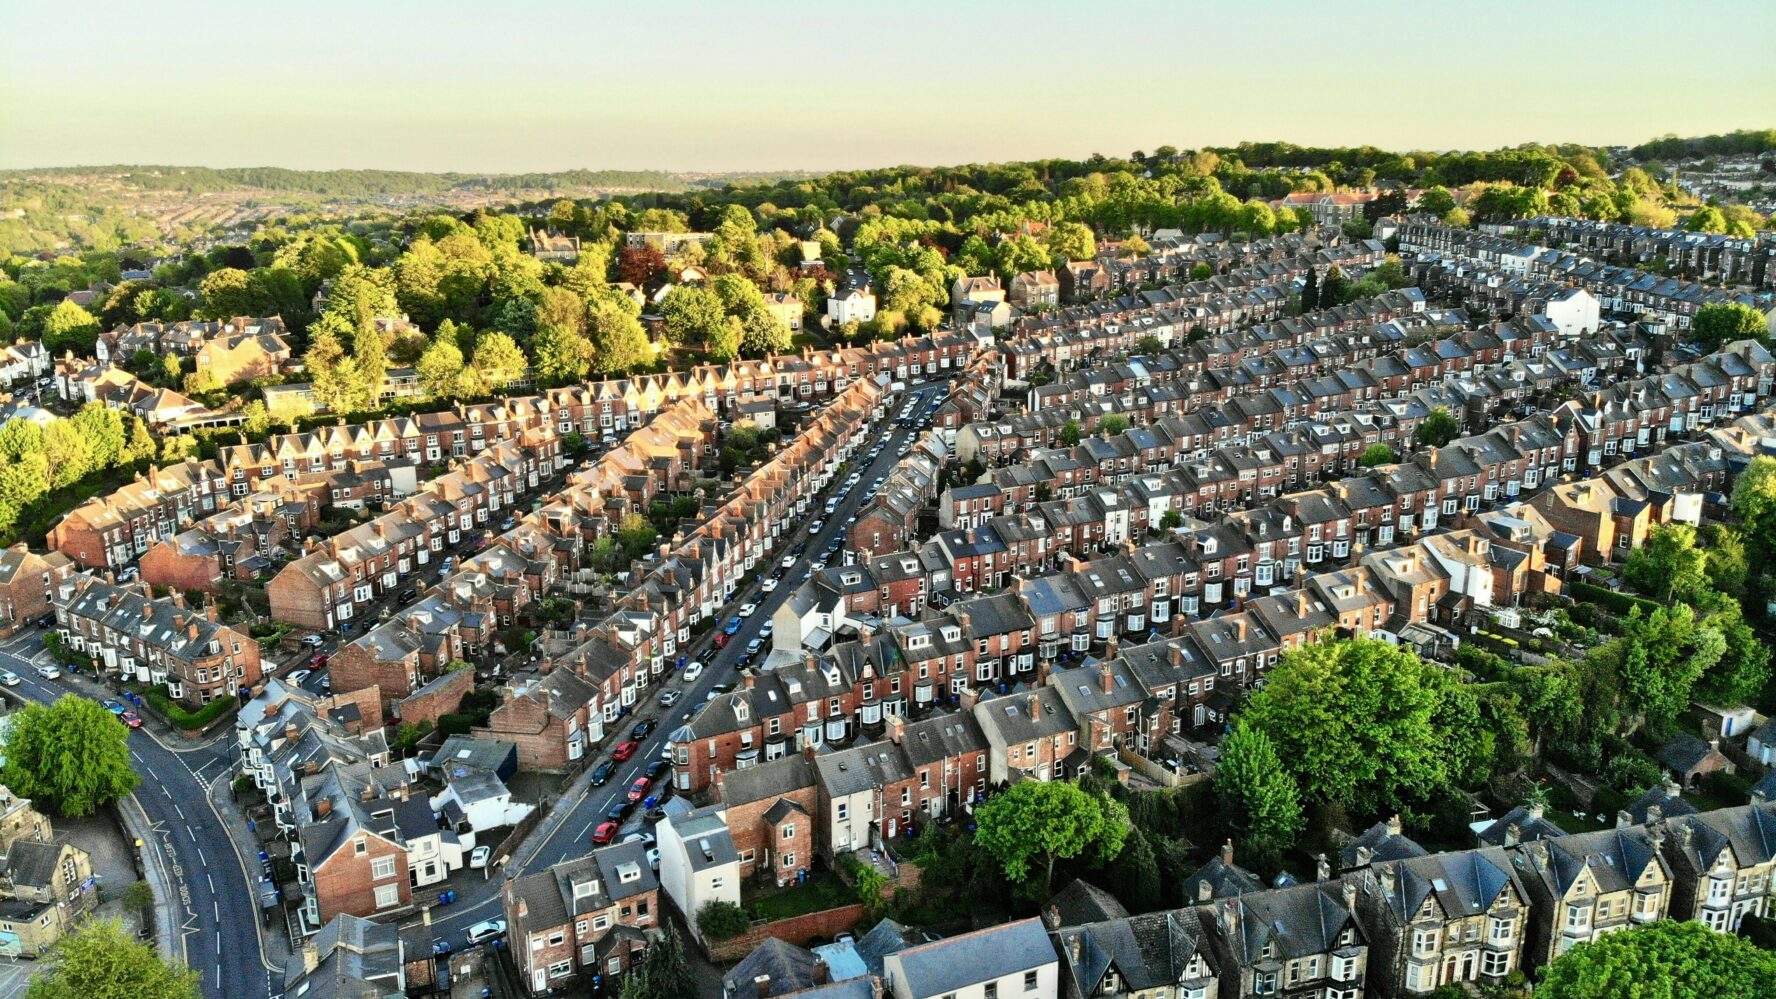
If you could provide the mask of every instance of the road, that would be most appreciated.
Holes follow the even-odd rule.
[[[763,593],[757,580],[737,594],[718,619],[718,627],[682,653],[706,666],[700,678],[683,685],[677,672],[666,676],[666,686],[683,691],[682,699],[670,709],[661,709],[656,698],[666,687],[654,686],[632,714],[609,729],[600,756],[562,793],[557,807],[521,847],[504,873],[489,870],[487,878],[458,877],[458,902],[403,925],[409,953],[424,953],[436,939],[461,947],[470,924],[502,916],[498,890],[508,875],[531,873],[586,854],[592,849],[590,838],[611,805],[625,798],[629,787],[647,764],[660,758],[671,733],[702,705],[715,685],[735,683],[745,648],[833,541],[842,541],[848,520],[872,494],[871,481],[886,477],[900,458],[900,448],[924,432],[917,419],[909,428],[895,425],[904,400],[891,403],[883,422],[885,443],[877,457],[866,465],[856,464],[869,449],[857,451],[849,468],[814,502],[803,524],[779,541],[770,563],[761,564],[760,581],[780,568],[780,559],[797,544],[806,544],[806,552],[782,573],[774,593]],[[606,784],[590,787],[590,774],[618,743],[629,738],[630,727],[644,719],[657,722],[630,760],[617,764]],[[758,607],[721,651],[711,651],[713,637],[741,605],[752,601]],[[910,386],[910,395],[920,399],[913,416],[924,416],[942,400],[942,388]],[[830,515],[824,515],[824,499],[841,489],[852,470],[861,478]],[[647,828],[646,818],[638,807],[627,814],[618,838]],[[820,531],[812,535],[807,530],[817,518],[825,520]],[[842,559],[841,555],[827,558],[828,566]]]
[[[165,745],[145,727],[130,734],[131,762],[141,779],[134,797],[152,824],[185,917],[174,934],[186,963],[199,973],[204,995],[218,999],[257,999],[272,993],[271,971],[263,963],[262,930],[255,901],[256,873],[251,879],[208,796],[215,781],[224,785],[216,790],[223,794],[235,758],[228,732],[205,743]],[[0,666],[22,678],[11,692],[45,704],[69,693],[104,700],[111,692],[88,677],[67,675],[51,680],[39,677],[36,667],[49,661],[40,630],[32,627],[0,645]],[[121,891],[124,886],[111,885],[108,891]]]

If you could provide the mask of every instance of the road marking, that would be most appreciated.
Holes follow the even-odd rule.
[[[187,826],[187,832],[194,844],[198,843],[198,840],[195,831],[193,827]]]
[[[211,893],[214,895],[216,891],[213,879],[213,876],[206,873],[206,879],[208,882]]]
[[[188,821],[179,804],[175,800],[174,805],[175,810],[179,815],[182,820]]]

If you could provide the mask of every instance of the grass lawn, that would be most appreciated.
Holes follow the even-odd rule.
[[[857,901],[855,892],[831,871],[823,871],[811,876],[801,884],[779,889],[773,887],[758,889],[743,899],[744,907],[750,916],[756,919],[777,920],[846,905]]]
[[[1587,816],[1549,807],[1545,813],[1547,818],[1570,834],[1597,831],[1613,827],[1613,822],[1596,821]]]

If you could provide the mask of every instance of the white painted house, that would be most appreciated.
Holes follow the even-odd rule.
[[[709,902],[722,901],[740,905],[740,862],[723,810],[713,806],[664,819],[655,826],[660,859],[659,878],[662,888],[680,911],[693,934],[698,934],[696,915]]]
[[[884,956],[884,990],[896,999],[1056,999],[1059,993],[1059,965],[1057,952],[1039,919],[1031,918],[912,947]]]
[[[1596,331],[1600,326],[1601,307],[1596,297],[1582,288],[1568,288],[1549,299],[1542,313],[1560,329],[1561,337],[1570,338]]]

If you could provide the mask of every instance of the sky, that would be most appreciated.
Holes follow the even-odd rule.
[[[1667,133],[1692,135],[1776,125],[1776,0],[1496,0],[1480,5],[1434,0],[1071,0],[904,0],[900,2],[463,0],[232,0],[0,0],[0,167],[127,163],[517,172],[564,169],[803,170],[1064,157],[1269,140],[1427,149],[1490,148],[1530,141],[1628,145]]]

